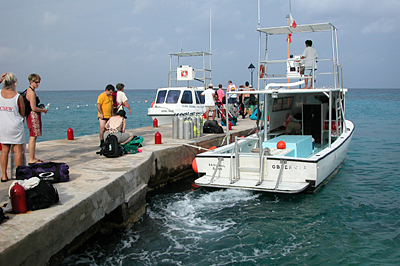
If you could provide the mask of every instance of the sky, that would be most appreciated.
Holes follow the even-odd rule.
[[[167,86],[170,63],[169,53],[197,51],[210,52],[210,34],[211,36],[212,68],[212,83],[227,86],[227,81],[231,80],[238,86],[250,80],[251,75],[248,66],[252,63],[257,67],[258,57],[258,34],[256,30],[258,21],[258,0],[185,0],[130,0],[107,1],[99,0],[64,1],[56,0],[2,0],[0,10],[0,73],[13,72],[18,77],[19,91],[29,86],[27,78],[30,73],[38,73],[42,78],[39,90],[104,90],[107,84],[125,83],[126,89],[154,89]],[[314,23],[330,22],[338,28],[339,61],[343,68],[344,86],[348,88],[400,88],[395,73],[399,73],[400,15],[400,0],[291,0],[292,15],[298,25]],[[286,25],[286,17],[289,13],[289,0],[260,0],[260,24],[262,28]],[[290,48],[291,54],[301,54],[304,49],[304,38],[294,34]],[[321,57],[326,44],[314,40],[314,46]],[[284,58],[286,53],[282,51],[272,56]],[[286,38],[282,36],[281,47],[286,47]],[[210,12],[211,16],[211,35],[210,30]]]

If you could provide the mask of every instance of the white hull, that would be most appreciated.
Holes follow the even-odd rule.
[[[277,154],[286,152],[284,150],[272,149],[272,155],[269,155],[264,158],[264,166],[262,182],[260,184],[260,173],[259,169],[260,161],[258,153],[250,153],[240,152],[239,164],[246,167],[237,171],[236,160],[235,153],[231,158],[230,150],[234,149],[234,143],[214,150],[199,154],[196,158],[198,173],[205,175],[194,181],[196,185],[207,187],[231,188],[279,193],[298,193],[305,190],[310,191],[314,190],[336,172],[346,158],[354,127],[352,121],[346,121],[347,131],[340,136],[332,145],[317,152],[306,158],[298,158]],[[245,139],[239,141],[239,146],[244,145],[254,145],[254,140]],[[222,158],[217,171],[214,171],[219,160],[218,158]],[[241,148],[245,151],[245,146]]]
[[[204,103],[204,97],[200,96],[204,89],[203,87],[169,87],[167,88],[162,88],[158,89],[154,103],[151,108],[148,109],[148,116],[150,116],[152,120],[157,119],[158,125],[171,124],[174,116],[181,115],[187,116],[197,114],[204,114],[206,109]],[[186,100],[185,97],[189,97]]]
[[[157,107],[149,108],[148,111],[148,116],[150,116],[152,120],[157,119],[159,125],[171,124],[174,116],[179,115],[199,114],[203,114],[206,110],[204,105],[203,104],[195,105],[188,105],[176,104],[172,105],[168,104],[170,105],[164,107],[163,105],[157,105]]]

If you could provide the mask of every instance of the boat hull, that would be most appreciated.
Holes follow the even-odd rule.
[[[157,119],[158,125],[171,124],[174,116],[181,115],[190,116],[196,114],[203,114],[206,110],[204,102],[204,97],[200,95],[204,91],[204,87],[169,87],[167,88],[162,88],[158,89],[154,103],[152,105],[148,110],[148,116],[150,116],[152,120]]]
[[[148,109],[148,115],[152,120],[157,119],[159,125],[171,124],[174,116],[179,115],[180,115],[203,114],[206,110],[205,106],[203,105],[179,105],[178,107],[178,104],[173,106],[168,106],[168,108],[164,107],[161,105],[156,106]]]
[[[299,193],[305,191],[313,191],[331,177],[346,159],[347,153],[354,130],[354,125],[351,121],[346,121],[347,131],[340,136],[330,147],[325,148],[306,158],[299,158],[278,154],[284,152],[277,149],[272,149],[272,155],[268,155],[263,158],[264,162],[264,168],[260,172],[260,157],[258,153],[250,153],[242,152],[239,158],[238,167],[234,153],[231,155],[229,151],[233,149],[234,144],[230,144],[231,147],[222,147],[218,149],[200,154],[196,157],[196,162],[199,175],[205,174],[194,181],[197,186],[225,188],[231,188],[269,192],[278,193]],[[246,145],[250,146],[255,145],[252,140],[243,140],[239,145],[244,150],[246,150]],[[261,172],[263,177],[260,183],[260,178]],[[240,170],[236,170],[239,166]]]

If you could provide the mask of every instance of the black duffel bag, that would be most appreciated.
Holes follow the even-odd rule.
[[[34,187],[27,190],[26,191],[26,201],[28,210],[36,210],[46,208],[54,204],[59,202],[59,197],[57,189],[49,182],[41,180],[40,181],[37,186]]]

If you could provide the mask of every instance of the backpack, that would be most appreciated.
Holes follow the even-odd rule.
[[[25,108],[25,118],[28,117],[28,116],[30,113],[32,109],[31,108],[30,103],[27,99],[26,97],[27,89],[25,91],[20,94],[23,98],[23,100]]]
[[[134,143],[129,142],[127,143],[123,145],[122,145],[124,152],[124,153],[129,154],[136,154],[138,151],[138,146]]]
[[[0,224],[5,220],[9,218],[10,217],[5,216],[4,213],[3,209],[0,207]]]
[[[139,147],[143,147],[143,143],[142,145],[144,138],[141,136],[134,136],[131,141],[127,143],[128,145],[128,143],[132,145],[135,145]]]
[[[209,120],[205,122],[203,128],[203,133],[224,133],[223,129],[218,123],[216,120]]]
[[[56,188],[50,183],[46,181],[42,180],[41,180],[38,185],[30,189],[26,190],[26,202],[28,210],[36,210],[46,208],[50,206],[55,203],[59,203],[59,196]]]
[[[113,104],[113,108],[117,108],[118,107],[117,98],[117,92],[113,92],[112,94]]]
[[[115,158],[120,156],[123,155],[123,148],[119,146],[117,137],[115,135],[111,134],[109,135],[108,135],[102,146],[100,151],[99,154],[102,155],[106,156],[108,158]]]
[[[27,91],[27,89],[20,94],[22,96],[25,108],[25,118],[27,118],[31,111],[32,111],[30,103],[27,99],[26,97]],[[36,104],[39,108],[40,103],[40,99],[36,96]]]
[[[66,163],[45,162],[42,163],[38,163],[31,165],[24,166],[22,165],[17,167],[16,172],[16,179],[19,180],[29,179],[33,177],[37,177],[42,180],[50,182],[50,183],[67,182],[69,181],[69,167]]]
[[[134,136],[132,140],[127,143],[123,145],[122,146],[124,150],[124,153],[130,154],[134,154],[138,152],[138,147],[142,147],[143,137],[139,136]]]

